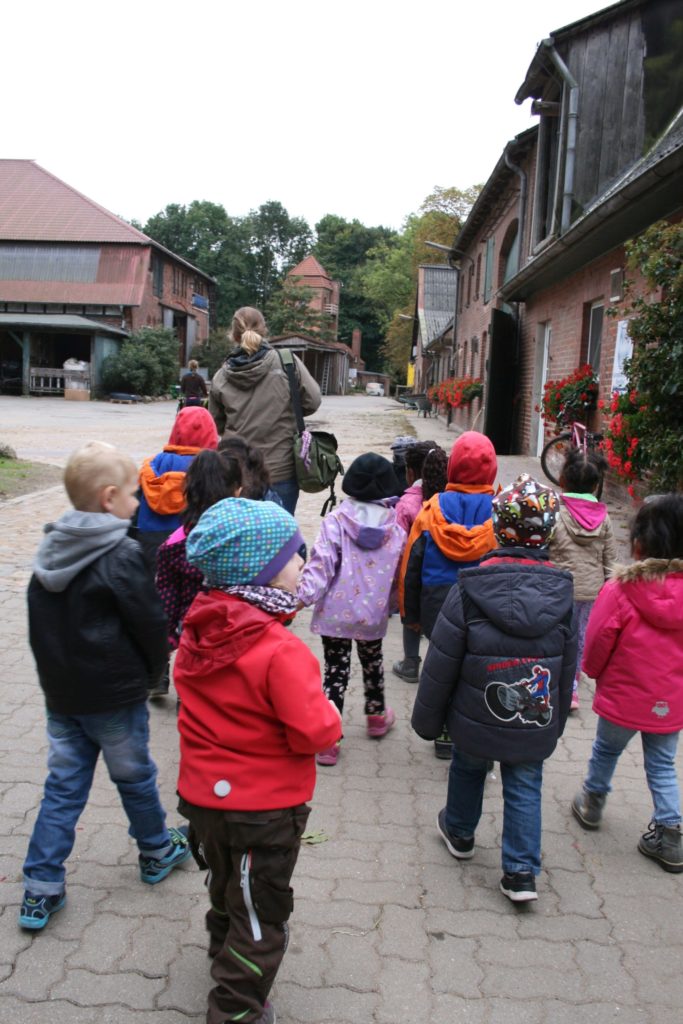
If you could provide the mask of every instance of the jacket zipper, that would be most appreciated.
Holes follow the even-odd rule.
[[[247,850],[243,855],[241,859],[241,877],[240,884],[243,891],[243,897],[248,913],[253,937],[255,941],[261,941],[262,935],[259,921],[254,907],[250,885],[250,873],[252,854],[251,850]]]

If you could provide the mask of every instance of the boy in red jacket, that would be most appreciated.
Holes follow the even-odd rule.
[[[209,590],[198,595],[185,619],[173,676],[181,701],[178,723],[180,738],[179,809],[190,821],[190,842],[210,871],[208,882],[211,905],[206,918],[215,987],[209,994],[207,1024],[235,1021],[272,1024],[276,1014],[267,999],[286,948],[293,900],[290,883],[315,784],[315,755],[341,738],[341,717],[323,693],[318,661],[305,644],[285,627],[297,609],[296,584],[303,562],[297,551],[304,541],[292,516],[274,503],[227,497],[205,512],[186,540],[187,561],[201,570]]]

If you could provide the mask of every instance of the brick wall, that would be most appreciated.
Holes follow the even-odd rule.
[[[196,323],[196,342],[203,343],[209,335],[209,311],[192,306],[192,296],[195,292],[195,285],[198,281],[201,293],[209,301],[211,297],[210,290],[214,287],[205,279],[195,275],[189,268],[159,253],[158,258],[163,261],[163,286],[161,296],[155,295],[153,289],[153,260],[149,264],[149,270],[146,275],[142,304],[129,310],[127,318],[130,330],[134,331],[146,326],[161,326],[163,322],[163,307],[172,308],[177,314],[195,318]]]

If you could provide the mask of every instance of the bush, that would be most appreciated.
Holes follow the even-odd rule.
[[[118,391],[142,395],[157,396],[167,393],[178,380],[178,341],[174,331],[166,328],[143,328],[133,334],[123,342],[118,352],[104,360],[102,368],[102,383],[105,391],[110,392]]]

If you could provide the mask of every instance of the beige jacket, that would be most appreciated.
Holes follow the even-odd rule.
[[[601,503],[569,499],[575,511],[577,505],[587,505],[595,520],[600,517],[600,512],[605,513],[600,522],[592,526],[576,518],[562,498],[555,532],[549,546],[550,557],[554,565],[572,572],[574,579],[574,599],[578,601],[594,601],[616,563],[617,551],[612,526],[605,506]]]
[[[257,352],[250,356],[239,351],[229,357],[212,379],[209,396],[209,408],[221,437],[240,436],[249,444],[260,449],[273,482],[294,479],[296,475],[293,456],[293,443],[296,427],[288,380],[277,351],[265,343]],[[299,358],[294,354],[294,361],[304,415],[311,415],[322,404],[319,386]]]

